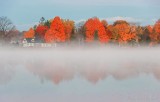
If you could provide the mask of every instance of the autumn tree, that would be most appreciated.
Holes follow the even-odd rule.
[[[74,30],[75,28],[74,21],[67,19],[68,20],[62,19],[62,21],[63,23],[66,36],[66,40],[69,40],[74,37]]]
[[[92,42],[94,39],[98,39],[99,41],[103,43],[107,43],[109,41],[109,37],[106,32],[104,24],[97,18],[91,18],[87,20],[84,26],[85,26],[86,41],[88,42]]]
[[[89,19],[88,18],[88,22],[87,20],[84,26],[85,26],[85,32],[86,30],[85,35],[86,35],[85,38],[86,36],[86,41],[89,42],[93,41],[94,39],[94,35],[96,31],[95,27],[96,29],[95,24],[95,23],[93,18]]]
[[[48,26],[45,26],[41,24],[39,24],[36,29],[35,32],[36,32],[35,36],[37,40],[42,41],[44,41],[44,37],[47,30],[48,30]]]
[[[45,38],[44,36],[45,39],[45,42],[49,43],[54,42],[64,42],[66,39],[65,31],[64,30],[64,26],[60,18],[60,16],[59,18],[58,16],[54,18],[50,26],[50,30],[49,28],[45,34]]]
[[[132,30],[132,28],[129,23],[123,20],[117,20],[118,21],[114,22],[113,27],[114,27],[113,30],[116,38],[119,42],[120,43],[126,43],[130,41],[135,40],[136,36],[135,31]]]
[[[24,34],[24,38],[34,38],[35,34],[35,30],[34,32],[33,28],[31,28],[26,32]]]
[[[110,28],[111,26],[107,24],[109,23],[105,20],[102,20],[101,22],[103,25],[105,29],[106,33],[110,40],[112,37],[112,31],[111,33]]]
[[[107,42],[111,39],[109,37],[110,33],[107,29],[107,21],[105,25],[101,22],[97,21],[98,25],[97,29],[98,27],[98,33],[99,41],[102,43],[109,43]]]
[[[112,43],[117,43],[118,42],[118,38],[119,38],[118,32],[114,27],[113,25],[108,25],[106,33],[107,31],[109,36],[109,37]]]
[[[148,30],[150,31],[150,36],[152,43],[152,44],[156,44],[160,43],[160,19],[154,24],[153,29]]]
[[[160,34],[160,19],[155,23],[154,28],[154,30],[156,34]]]

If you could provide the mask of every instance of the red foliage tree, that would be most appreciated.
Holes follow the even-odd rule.
[[[36,35],[37,33],[41,39],[44,39],[45,34],[48,29],[48,27],[40,24],[41,25],[38,25],[35,31],[36,31]]]
[[[66,40],[66,36],[64,30],[64,26],[60,18],[61,17],[55,17],[52,22],[50,28],[50,30],[49,28],[45,34],[45,38],[44,36],[46,42],[48,43],[55,42],[64,42]]]
[[[106,32],[106,30],[104,26],[101,22],[97,22],[99,23],[97,29],[98,27],[98,31],[99,41],[103,43],[107,43],[109,41],[109,37]]]
[[[85,31],[86,35],[86,41],[89,42],[93,41],[94,39],[95,27],[94,20],[93,19],[89,19],[85,24],[85,28],[86,32]]]
[[[97,18],[90,18],[90,20],[89,18],[87,22],[86,20],[85,26],[84,24],[86,30],[85,34],[86,32],[86,41],[88,42],[92,42],[93,41],[96,34],[98,34],[98,38],[100,42],[105,43],[107,43],[109,41],[109,37],[106,32],[105,27],[103,22],[99,22],[101,21]]]

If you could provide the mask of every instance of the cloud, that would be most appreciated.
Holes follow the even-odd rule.
[[[112,23],[118,20],[124,20],[128,22],[135,23],[141,23],[145,20],[136,18],[130,17],[124,17],[118,16],[116,17],[112,17],[106,18],[107,21]]]
[[[155,18],[151,20],[153,24],[157,22],[158,20],[159,19]]]

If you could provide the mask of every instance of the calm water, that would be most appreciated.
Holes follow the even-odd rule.
[[[113,48],[109,48],[85,49],[80,48],[74,49],[67,49],[63,48],[55,49],[3,49],[0,50],[0,102],[160,102],[160,49],[158,48]]]

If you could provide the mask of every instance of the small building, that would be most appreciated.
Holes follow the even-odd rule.
[[[56,43],[53,44],[49,43],[35,43],[35,42],[34,38],[25,38],[24,40],[23,38],[22,45],[24,47],[36,47],[34,48],[38,47],[36,48],[42,47],[43,48],[52,47],[56,47]]]

